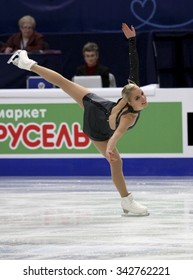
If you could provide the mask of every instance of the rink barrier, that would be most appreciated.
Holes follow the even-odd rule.
[[[56,89],[0,90],[0,176],[110,176],[109,163],[101,157],[89,139],[82,133],[82,111],[77,104],[61,90]],[[162,89],[155,85],[149,85],[142,88],[147,96],[149,104],[147,109],[143,110],[140,118],[135,128],[129,131],[119,141],[118,148],[123,159],[125,176],[193,176],[193,137],[192,133],[193,121],[193,89],[189,88],[179,89]],[[115,101],[120,97],[121,88],[99,88],[90,90],[105,98]]]
[[[110,176],[110,169],[108,164],[106,160],[101,158],[92,158],[60,159],[36,159],[6,159],[0,160],[0,176],[62,176]],[[123,168],[125,176],[188,176],[193,176],[193,158],[131,158],[129,159],[123,159]]]

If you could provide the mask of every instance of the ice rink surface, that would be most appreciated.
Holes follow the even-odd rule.
[[[136,200],[148,207],[150,215],[145,217],[123,217],[120,202],[120,198],[113,184],[109,178],[20,178],[0,178],[0,260],[7,260],[116,260],[127,259],[136,260],[193,260],[193,178],[184,178],[180,177],[170,178],[127,178],[128,189],[132,192]]]

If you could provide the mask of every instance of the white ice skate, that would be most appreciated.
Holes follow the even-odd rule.
[[[147,209],[148,208],[135,201],[131,193],[126,197],[122,198],[121,203],[122,208],[124,213],[123,216],[148,216],[149,214]]]
[[[33,60],[28,58],[27,52],[24,50],[19,50],[15,52],[7,62],[9,64],[11,63],[20,68],[25,70],[29,70],[30,72],[31,67],[35,64],[37,64],[37,62]]]

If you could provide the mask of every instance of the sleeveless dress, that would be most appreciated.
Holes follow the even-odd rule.
[[[112,108],[118,104],[122,98],[120,98],[117,102],[113,102],[107,99],[102,98],[94,93],[89,93],[84,96],[83,101],[84,108],[83,129],[84,133],[91,139],[97,141],[104,141],[109,139],[112,135],[118,126],[120,121],[121,115],[131,113],[136,113],[131,106],[127,104],[121,109],[117,115],[116,120],[116,126],[115,130],[112,130],[109,125],[109,117],[111,113]],[[130,68],[130,72],[129,79],[139,85],[138,70],[138,57],[136,47],[136,41],[135,37],[129,39],[129,48]],[[139,117],[140,113],[138,112],[137,118],[133,126],[128,129],[133,127],[136,123]],[[126,108],[128,109],[123,112],[122,110]]]

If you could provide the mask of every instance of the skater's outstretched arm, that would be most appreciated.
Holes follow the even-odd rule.
[[[136,45],[136,34],[135,29],[132,25],[130,29],[129,26],[125,23],[123,23],[122,26],[122,30],[125,36],[128,40],[129,44],[129,63],[130,61],[129,70],[129,78],[128,82],[132,81],[133,82],[137,84],[139,87],[139,62],[137,50]]]

